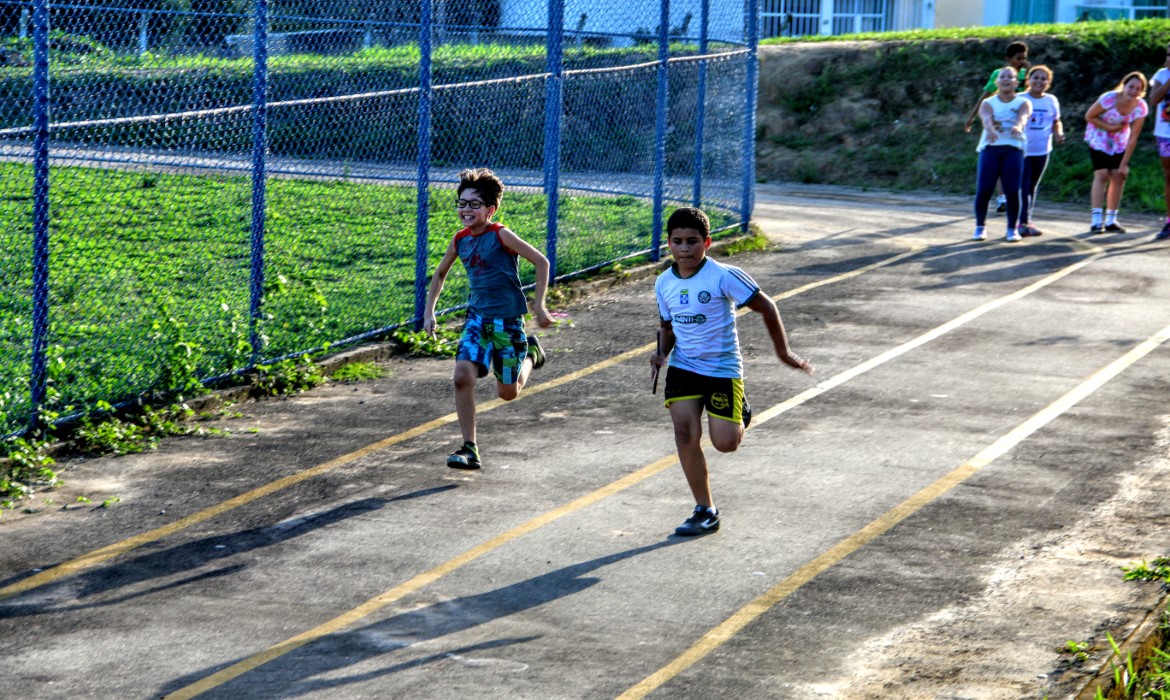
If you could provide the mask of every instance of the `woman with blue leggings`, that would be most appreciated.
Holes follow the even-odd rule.
[[[1024,156],[1026,142],[1025,126],[1031,115],[1031,102],[1016,94],[1018,78],[1014,69],[1002,69],[996,79],[997,93],[983,101],[979,108],[979,114],[983,129],[977,150],[979,154],[974,208],[976,227],[972,240],[981,241],[987,238],[985,228],[989,202],[997,181],[1001,182],[1004,195],[1007,199],[1007,228],[1005,240],[1012,243],[1021,240],[1017,227],[1019,219]]]

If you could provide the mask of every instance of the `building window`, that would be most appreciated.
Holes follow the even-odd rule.
[[[1056,0],[1012,0],[1010,12],[1010,23],[1015,24],[1050,23],[1055,22]]]

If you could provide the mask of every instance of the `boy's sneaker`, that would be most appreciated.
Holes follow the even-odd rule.
[[[706,506],[696,506],[691,517],[686,520],[683,524],[676,528],[675,534],[679,536],[694,536],[712,533],[719,529],[719,517],[717,513],[712,511]]]
[[[1017,242],[1021,241],[1021,236],[1017,229],[1009,229],[1006,234],[1005,239],[1008,242]]]
[[[745,396],[743,399],[741,412],[743,428],[746,430],[750,424],[752,416],[752,410]]]
[[[1007,200],[1005,195],[999,195],[997,199],[997,204],[996,213],[1005,213],[1006,209]]]
[[[482,464],[476,447],[473,443],[468,442],[447,457],[447,466],[452,468],[473,470],[482,468]]]
[[[531,356],[533,361],[533,369],[539,369],[545,364],[546,358],[546,354],[535,335],[527,335],[528,348],[528,352]]]
[[[1167,221],[1162,228],[1159,233],[1155,235],[1154,240],[1164,240],[1170,237],[1170,221]]]
[[[1115,222],[1104,227],[1104,231],[1108,233],[1119,233],[1123,234],[1127,232],[1122,226]]]
[[[1103,233],[1105,229],[1103,224],[1092,224],[1089,231],[1092,234],[1098,234]]]

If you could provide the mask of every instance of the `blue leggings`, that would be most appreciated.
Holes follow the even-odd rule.
[[[1002,182],[1002,189],[1007,201],[1008,229],[1015,229],[1019,220],[1021,187],[1023,171],[1023,151],[1014,146],[1002,146],[988,145],[979,155],[974,210],[977,226],[985,226],[989,202],[994,190],[997,180]]]
[[[1049,159],[1049,154],[1037,156],[1025,156],[1023,166],[1021,208],[1019,221],[1024,224],[1030,224],[1034,207],[1034,203],[1039,184],[1044,173]]]

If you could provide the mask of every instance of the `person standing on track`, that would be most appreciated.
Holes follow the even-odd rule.
[[[1027,83],[1028,89],[1023,95],[1032,104],[1032,112],[1026,128],[1026,146],[1023,169],[1019,234],[1024,237],[1038,236],[1042,233],[1032,225],[1036,194],[1053,148],[1053,143],[1063,144],[1065,140],[1063,125],[1060,116],[1060,105],[1056,96],[1046,93],[1052,83],[1053,73],[1047,66],[1041,65],[1030,69]]]
[[[670,411],[679,460],[696,504],[691,516],[674,531],[679,536],[696,536],[718,531],[721,519],[712,497],[707,463],[701,443],[703,410],[707,411],[710,440],[719,452],[735,452],[752,417],[743,389],[743,365],[736,324],[736,307],[746,307],[761,314],[779,360],[785,364],[812,374],[813,367],[790,350],[783,324],[775,304],[742,269],[706,258],[706,251],[711,244],[709,219],[699,208],[685,207],[672,212],[666,227],[673,264],[656,279],[655,291],[660,317],[657,350],[650,356],[651,370],[655,378],[662,366],[669,364],[664,391],[665,405]]]
[[[997,181],[1001,182],[1007,201],[1007,228],[1005,240],[1012,243],[1021,240],[1017,227],[1019,214],[1025,140],[1024,129],[1031,115],[1032,104],[1024,97],[1016,94],[1018,79],[1014,69],[1006,67],[996,75],[997,93],[984,101],[979,110],[983,130],[977,150],[979,154],[974,209],[976,225],[972,240],[979,241],[986,240],[986,220],[989,201]]]
[[[480,469],[482,463],[477,443],[475,389],[478,379],[486,376],[490,366],[496,378],[498,396],[508,402],[518,397],[533,370],[543,366],[546,356],[536,337],[525,334],[524,317],[528,310],[519,275],[518,257],[526,259],[536,267],[536,282],[532,313],[541,329],[553,325],[545,304],[550,264],[545,256],[502,224],[491,221],[501,202],[504,185],[490,169],[474,169],[460,172],[456,208],[463,227],[452,239],[431,280],[423,323],[424,330],[434,336],[436,325],[435,308],[447,275],[457,257],[466,269],[470,287],[467,315],[457,350],[454,377],[456,410],[464,444],[446,458],[449,468]]]
[[[1091,191],[1091,233],[1126,233],[1125,229],[1116,221],[1123,190],[1129,171],[1129,164],[1149,108],[1143,98],[1146,93],[1147,81],[1143,74],[1135,71],[1126,75],[1115,89],[1101,95],[1086,113],[1085,140],[1089,146],[1094,176]]]
[[[1149,105],[1155,114],[1155,122],[1154,133],[1164,179],[1164,199],[1166,211],[1166,217],[1159,233],[1154,238],[1158,240],[1170,239],[1170,100],[1166,97],[1170,89],[1170,46],[1167,46],[1166,59],[1163,66],[1152,76],[1149,97]]]
[[[1020,40],[1008,44],[1005,50],[1005,61],[1016,73],[1020,84],[1025,83],[1028,65],[1028,45]],[[964,126],[964,131],[970,133],[975,122],[979,115],[979,110],[985,100],[996,94],[998,89],[996,82],[1001,69],[995,69],[990,75]],[[1006,197],[1001,188],[997,200],[997,212],[1001,213],[1006,211]]]

